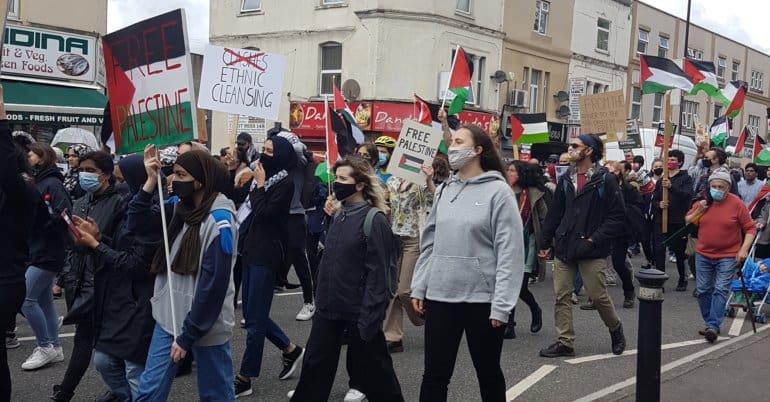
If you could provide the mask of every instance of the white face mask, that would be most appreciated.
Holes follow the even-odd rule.
[[[472,147],[450,147],[448,150],[448,159],[450,166],[451,170],[458,170],[463,167],[476,156],[475,149]]]

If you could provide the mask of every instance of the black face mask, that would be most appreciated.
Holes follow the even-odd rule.
[[[271,169],[275,163],[275,159],[274,156],[268,155],[263,153],[259,155],[259,160],[265,169],[266,170],[271,170]]]
[[[663,168],[655,168],[657,169],[653,169],[653,173],[657,176],[661,176],[663,172]]]
[[[705,157],[702,161],[703,167],[708,168],[710,168],[712,164],[712,161],[709,159],[705,159]]]
[[[346,199],[357,192],[356,185],[355,183],[353,184],[334,182],[332,187],[336,200],[342,201]]]
[[[195,193],[194,182],[192,181],[187,182],[183,181],[172,181],[172,189],[173,193],[183,200],[187,200]]]

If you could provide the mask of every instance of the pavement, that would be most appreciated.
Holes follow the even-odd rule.
[[[505,341],[501,361],[508,389],[508,401],[629,401],[635,399],[636,347],[638,340],[638,302],[633,309],[622,309],[622,289],[618,286],[608,288],[625,328],[628,350],[621,356],[611,355],[609,334],[595,311],[573,310],[576,333],[576,358],[547,359],[538,356],[538,351],[556,340],[552,312],[553,294],[550,272],[546,280],[529,286],[544,311],[544,328],[537,334],[529,333],[530,315],[525,305],[517,309],[517,339]],[[758,325],[759,334],[754,335],[741,312],[735,319],[725,318],[720,339],[715,345],[707,344],[696,332],[703,326],[695,299],[691,295],[693,280],[687,292],[674,292],[675,278],[668,282],[663,305],[662,334],[662,401],[766,400],[766,373],[770,372],[770,325]],[[51,393],[52,386],[60,381],[66,369],[66,361],[34,372],[25,372],[19,367],[34,348],[34,338],[25,320],[19,316],[18,323],[22,346],[9,352],[9,362],[14,383],[13,401],[45,401]],[[423,364],[422,328],[413,327],[405,321],[404,353],[393,354],[394,365],[406,401],[418,401]],[[295,387],[299,374],[284,382],[277,379],[281,367],[279,350],[266,341],[262,375],[253,381],[254,393],[242,401],[285,401],[287,392]],[[275,294],[271,316],[297,344],[305,345],[312,323],[295,321],[295,316],[302,304],[301,293],[294,291]],[[478,384],[465,342],[460,347],[453,378],[449,388],[449,401],[479,401]],[[107,389],[92,366],[78,388],[74,401],[92,401]],[[169,401],[196,401],[195,374],[176,379]],[[347,389],[344,348],[329,401],[342,401]],[[237,327],[232,342],[234,370],[238,367],[244,351],[245,333]],[[61,332],[66,359],[72,348],[73,326],[63,326]],[[64,303],[60,300],[56,302],[59,312],[64,313]],[[642,261],[634,259],[634,267],[638,268]],[[676,271],[669,266],[669,275]],[[741,390],[737,399],[734,390]]]

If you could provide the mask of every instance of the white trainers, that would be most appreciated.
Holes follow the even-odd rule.
[[[53,346],[49,346],[47,347],[36,347],[31,355],[22,365],[22,369],[27,370],[35,370],[43,367],[47,365],[55,360],[57,356],[57,352]]]
[[[315,311],[315,307],[314,303],[305,303],[299,313],[297,314],[296,319],[296,320],[301,321],[307,321],[311,319],[314,315]]]
[[[289,399],[293,398],[294,394],[295,394],[295,390],[290,390],[289,392],[288,390],[287,396]]]
[[[53,362],[62,362],[64,361],[64,357],[63,348],[60,346],[56,347],[54,347],[54,349],[56,353],[55,360],[54,358]]]
[[[352,389],[349,389],[344,398],[344,402],[360,402],[365,401],[366,397],[363,393],[356,389],[350,388]]]

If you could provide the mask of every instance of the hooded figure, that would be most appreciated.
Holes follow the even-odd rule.
[[[64,185],[73,200],[81,197],[85,192],[79,185],[79,167],[77,166],[69,166],[64,178]],[[67,149],[68,155],[71,150],[75,154],[78,160],[88,152],[93,151],[87,145],[81,144],[74,144]]]

